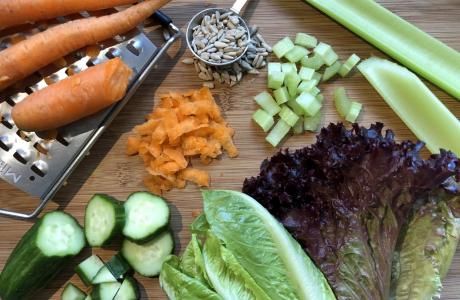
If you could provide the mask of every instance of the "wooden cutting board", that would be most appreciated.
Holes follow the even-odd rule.
[[[67,185],[61,189],[46,210],[61,209],[73,214],[81,223],[85,205],[93,193],[108,193],[123,200],[132,192],[144,189],[141,181],[145,171],[139,158],[125,156],[124,152],[126,140],[132,127],[143,122],[143,116],[149,113],[160,94],[170,91],[182,91],[201,87],[201,82],[197,77],[193,67],[184,65],[180,61],[191,54],[186,50],[186,43],[183,39],[170,51],[105,133],[69,180]],[[236,129],[235,141],[241,154],[236,160],[225,157],[204,168],[210,172],[212,177],[212,188],[219,188],[240,190],[245,177],[257,174],[260,162],[275,152],[264,140],[265,135],[251,122],[251,115],[255,108],[252,97],[266,88],[266,78],[264,73],[259,76],[247,76],[242,83],[232,88],[217,87],[214,93],[231,126]],[[299,32],[308,32],[334,47],[342,59],[346,59],[350,54],[355,53],[364,58],[373,54],[382,55],[379,51],[303,2],[295,0],[258,0],[250,1],[245,15],[250,24],[258,24],[267,41],[273,43],[286,35],[292,36]],[[386,7],[457,50],[460,50],[460,5],[458,0],[378,0]],[[326,122],[340,121],[331,104],[331,93],[337,86],[346,86],[351,97],[364,103],[364,113],[359,122],[364,126],[379,120],[394,130],[399,140],[416,138],[359,73],[350,78],[342,79],[323,86],[326,99]],[[190,184],[185,190],[175,190],[165,195],[172,208],[172,225],[176,240],[176,253],[181,253],[189,239],[189,226],[193,213],[201,210],[201,200],[198,188]],[[58,299],[62,288],[69,279],[82,288],[82,284],[74,274],[73,267],[93,251],[107,260],[117,252],[118,245],[107,250],[86,249],[66,267],[64,272],[33,299]],[[207,7],[230,7],[232,1],[211,1],[175,0],[164,9],[182,29],[186,28],[187,21],[197,12]],[[4,218],[0,218],[0,270],[15,245],[32,223]],[[30,209],[36,204],[34,200],[0,181],[0,206]],[[443,299],[460,299],[460,249],[456,255],[450,272],[444,283]],[[165,299],[157,280],[137,277],[142,284],[142,299]],[[460,118],[460,103],[430,84],[429,86],[456,116]],[[292,148],[303,147],[315,141],[314,133],[290,138],[283,146]]]

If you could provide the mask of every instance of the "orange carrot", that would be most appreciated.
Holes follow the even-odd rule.
[[[43,32],[39,33],[0,52],[0,91],[16,82],[28,76],[52,62],[80,48],[106,40],[116,35],[125,33],[133,28],[150,16],[153,12],[171,0],[146,0],[146,1],[130,7],[120,12],[105,16],[80,19],[68,22],[51,28]]]
[[[125,94],[132,72],[130,68],[124,64],[120,58],[116,58],[90,68],[80,73],[60,81],[30,95],[22,101],[15,105],[12,110],[12,117],[17,127],[26,131],[42,131],[57,128],[97,112],[117,101],[121,99]]]
[[[138,0],[62,0],[58,1],[54,0],[4,0],[0,2],[0,28],[4,28],[16,25],[63,16],[82,11],[93,11],[124,5],[135,3]]]

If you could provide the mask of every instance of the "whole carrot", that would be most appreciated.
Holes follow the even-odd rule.
[[[119,58],[115,58],[106,62],[87,69],[77,74],[49,86],[43,89],[33,93],[14,106],[12,110],[12,117],[17,127],[26,131],[41,131],[55,129],[95,113],[103,109],[120,100],[124,96],[132,74],[132,70]]]
[[[83,11],[94,11],[137,2],[137,0],[62,0],[58,1],[54,0],[4,0],[0,2],[0,28],[4,28],[26,23],[53,18]]]
[[[124,10],[107,16],[86,18],[72,21],[53,27],[43,32],[39,33],[0,52],[0,91],[16,82],[30,75],[43,67],[72,52],[86,46],[95,44],[108,39],[116,35],[125,33],[133,28],[150,16],[153,12],[169,2],[171,0],[147,0]]]

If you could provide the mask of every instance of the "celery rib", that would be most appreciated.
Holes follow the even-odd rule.
[[[359,71],[362,73],[388,104],[420,140],[426,143],[427,148],[433,153],[438,153],[441,148],[451,151],[460,156],[460,122],[442,103],[415,74],[403,67],[384,59],[373,57],[361,63],[358,67]]]
[[[460,100],[460,53],[436,39],[409,23],[372,0],[304,0],[309,3],[349,29],[420,75]]]

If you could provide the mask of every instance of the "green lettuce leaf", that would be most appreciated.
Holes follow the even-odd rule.
[[[219,239],[223,241],[227,249],[232,252],[238,261],[247,271],[259,286],[271,297],[278,300],[293,300],[297,299],[306,300],[336,299],[325,277],[305,253],[300,246],[274,217],[254,199],[242,193],[231,191],[215,190],[203,192],[205,214],[211,230]]]
[[[181,300],[185,299],[190,300],[221,300],[223,299],[199,280],[186,275],[179,270],[180,266],[180,261],[178,257],[174,256],[170,256],[164,263],[160,275],[160,285],[170,300]]]
[[[205,271],[203,258],[201,250],[201,245],[198,239],[196,234],[192,234],[192,237],[181,258],[180,264],[180,268],[182,272],[189,276],[199,280],[204,283],[209,284],[209,282]]]
[[[240,264],[229,250],[222,246],[218,238],[209,232],[204,246],[203,253],[206,271],[213,286],[217,293],[227,300],[257,300],[269,300],[271,299],[257,284],[249,274]]]
[[[209,225],[206,219],[206,216],[202,213],[194,220],[190,226],[190,230],[193,234],[197,234],[198,236],[202,237],[206,236],[207,232],[209,229]]]

